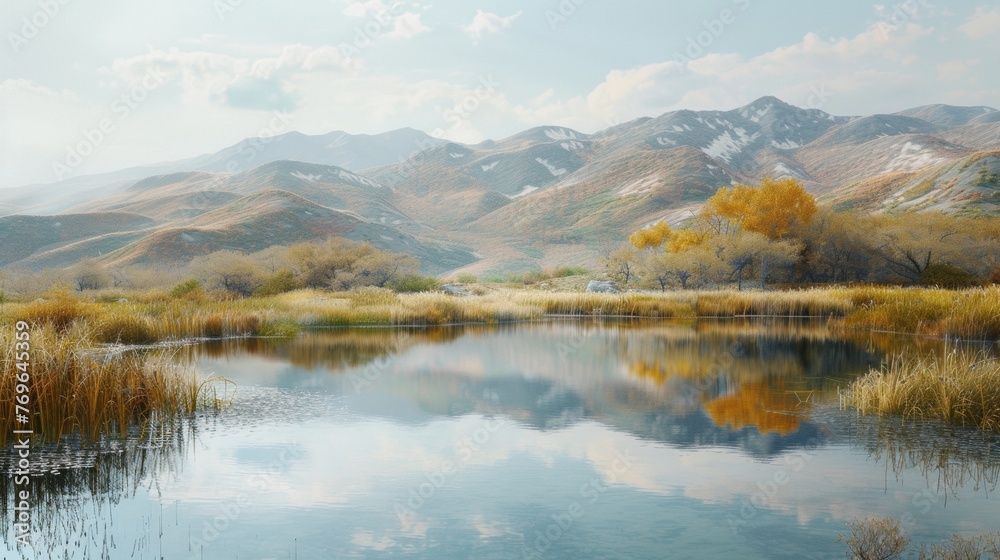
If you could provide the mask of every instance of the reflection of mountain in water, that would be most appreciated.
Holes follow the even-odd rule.
[[[390,418],[402,406],[371,407],[371,400],[382,394],[390,402],[405,401],[434,416],[501,413],[537,430],[560,429],[589,418],[643,438],[676,446],[734,446],[756,456],[770,456],[824,438],[824,429],[808,417],[812,402],[880,361],[881,357],[866,349],[863,341],[830,338],[825,323],[787,321],[655,322],[604,323],[583,321],[526,324],[498,328],[474,327],[431,330],[379,329],[317,331],[284,343],[233,342],[230,350],[216,348],[213,352],[247,352],[285,359],[302,368],[323,369],[336,375],[298,369],[281,371],[281,387],[320,386],[346,397],[350,407],[356,386],[348,382],[375,373],[362,387],[368,413],[375,408]],[[408,411],[400,421],[413,422],[414,415]]]

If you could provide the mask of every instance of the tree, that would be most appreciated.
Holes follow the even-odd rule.
[[[635,232],[629,236],[629,242],[638,249],[655,249],[660,247],[668,240],[671,235],[672,231],[669,225],[661,221],[653,225]]]
[[[806,256],[803,263],[804,269],[800,276],[805,277],[814,282],[837,282],[860,281],[868,278],[872,270],[872,256],[874,252],[872,245],[872,235],[873,225],[871,219],[854,212],[836,212],[828,208],[820,211],[814,219],[804,239]]]
[[[736,278],[738,290],[742,290],[742,282],[744,275],[753,265],[757,265],[760,271],[761,287],[766,287],[766,281],[773,268],[787,265],[796,261],[801,247],[796,241],[772,241],[762,234],[754,232],[741,232],[734,235],[720,236],[712,239],[719,257],[729,268],[731,275]]]
[[[352,268],[356,285],[384,287],[395,278],[415,275],[419,269],[419,262],[413,256],[382,252],[372,252],[358,259]]]
[[[928,212],[884,217],[877,223],[875,251],[885,266],[893,273],[913,282],[918,282],[922,273],[933,264],[947,264],[968,270],[979,270],[986,255],[983,248],[986,244],[977,231],[975,222],[938,212]]]
[[[636,251],[630,244],[625,244],[618,248],[610,251],[606,255],[601,257],[601,259],[609,276],[622,285],[626,285],[633,280],[634,272],[634,261],[636,257]]]
[[[103,266],[93,259],[88,257],[83,259],[72,268],[72,276],[78,291],[89,290],[96,290],[105,288],[112,283],[112,276],[105,270]]]
[[[808,223],[817,210],[815,200],[798,181],[790,178],[775,180],[766,177],[758,188],[740,184],[734,186],[721,188],[706,203],[700,215],[708,228],[718,235],[730,235],[738,231],[743,231],[762,234],[771,239],[782,239],[788,237]]]
[[[259,265],[246,255],[235,251],[223,250],[193,259],[190,267],[208,287],[225,291],[243,296],[250,296],[253,292],[263,281],[263,272]]]

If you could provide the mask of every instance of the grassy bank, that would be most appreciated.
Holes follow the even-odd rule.
[[[489,324],[534,320],[550,315],[665,318],[771,316],[833,318],[832,328],[908,333],[975,340],[1000,340],[1000,287],[982,288],[960,291],[862,286],[858,287],[765,292],[741,292],[735,291],[602,294],[515,289],[491,289],[473,297],[457,297],[439,293],[398,294],[386,289],[368,288],[345,292],[301,290],[275,296],[240,299],[180,298],[162,294],[131,294],[126,297],[97,301],[61,291],[34,302],[5,304],[7,316],[37,324],[52,324],[58,331],[80,323],[91,327],[95,341],[110,343],[147,344],[164,340],[195,337],[266,336],[294,334],[298,328],[312,326],[416,326],[473,323]]]
[[[971,425],[987,430],[1000,431],[1000,359],[979,353],[952,351],[941,357],[931,356],[897,357],[879,370],[873,370],[853,383],[842,397],[842,406],[856,408],[860,414],[892,414],[910,418],[935,419],[959,425]]]

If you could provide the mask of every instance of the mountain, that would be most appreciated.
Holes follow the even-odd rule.
[[[215,172],[228,172],[241,171],[274,161],[287,160],[335,166],[355,171],[382,166],[404,160],[421,151],[444,142],[423,132],[407,128],[374,135],[354,135],[339,131],[318,135],[308,135],[294,131],[268,138],[257,138],[247,139],[213,154],[209,154],[176,163],[186,169]]]
[[[353,135],[338,131],[312,136],[295,131],[266,138],[249,138],[217,152],[187,159],[134,167],[102,174],[73,177],[47,185],[31,185],[0,190],[0,216],[18,213],[27,214],[55,214],[104,196],[118,193],[139,180],[152,176],[197,171],[220,173],[241,173],[275,161],[288,160],[340,167],[354,172],[402,161],[428,148],[445,142],[417,130],[406,128],[375,135]]]
[[[989,122],[995,122],[1000,116],[1000,112],[990,107],[981,106],[967,107],[960,107],[938,104],[933,104],[912,108],[896,113],[898,115],[916,118],[944,128],[952,128],[969,124],[979,124]]]
[[[27,227],[29,241],[0,252],[0,264],[32,267],[65,266],[86,255],[117,263],[183,262],[195,256],[223,248],[251,251],[269,246],[341,235],[417,256],[433,274],[456,269],[491,274],[565,264],[597,266],[599,256],[624,239],[627,233],[662,219],[676,225],[691,218],[718,188],[737,182],[757,183],[766,177],[796,177],[822,200],[838,207],[880,212],[939,210],[969,214],[996,213],[1000,207],[1000,111],[986,107],[923,106],[891,114],[843,116],[793,106],[773,97],[766,97],[729,111],[672,111],[656,117],[638,119],[589,134],[561,126],[538,126],[505,138],[470,145],[441,141],[409,128],[376,136],[284,134],[266,142],[253,138],[207,156],[142,168],[143,175],[126,181],[129,170],[99,178],[72,178],[74,188],[55,197],[38,189],[22,189],[0,203],[1,211],[28,213],[22,209],[48,197],[53,216],[8,216],[0,219],[0,236],[13,236],[17,228]],[[73,227],[56,235],[53,220]]]

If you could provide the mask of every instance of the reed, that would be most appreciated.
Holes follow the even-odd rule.
[[[939,356],[896,357],[880,369],[871,371],[851,384],[841,399],[842,406],[854,408],[861,414],[891,414],[911,418],[936,419],[959,425],[971,425],[985,430],[1000,431],[1000,359],[981,353],[955,350]]]
[[[733,291],[710,292],[699,294],[694,308],[699,317],[773,316],[802,317],[817,317],[842,316],[848,313],[853,306],[841,293],[827,289],[770,292],[755,292]]]
[[[833,328],[909,333],[966,339],[1000,340],[1000,287],[954,290],[861,286],[857,287],[764,292],[721,291],[605,294],[514,289],[493,289],[480,296],[455,297],[441,293],[398,294],[382,288],[366,288],[345,292],[303,290],[272,296],[230,300],[178,297],[163,294],[146,298],[134,294],[129,301],[89,301],[64,292],[47,295],[45,300],[7,305],[13,317],[35,324],[50,324],[62,333],[76,324],[93,326],[95,340],[108,343],[147,344],[169,339],[293,335],[301,326],[420,326],[465,323],[491,324],[538,319],[547,315],[662,318],[731,317],[757,316],[833,318]]]
[[[30,420],[27,424],[20,423],[15,416],[16,374],[14,347],[15,335],[13,326],[4,326],[0,331],[0,345],[7,349],[3,355],[3,367],[0,376],[0,446],[5,446],[13,429],[32,429],[38,438],[50,442],[59,441],[64,435],[77,433],[90,442],[106,435],[124,436],[130,427],[147,422],[155,416],[162,419],[192,412],[201,404],[216,404],[205,400],[213,384],[200,381],[192,368],[177,365],[161,352],[153,354],[118,350],[95,346],[86,327],[76,325],[61,332],[53,322],[30,328],[30,348],[28,387]]]

